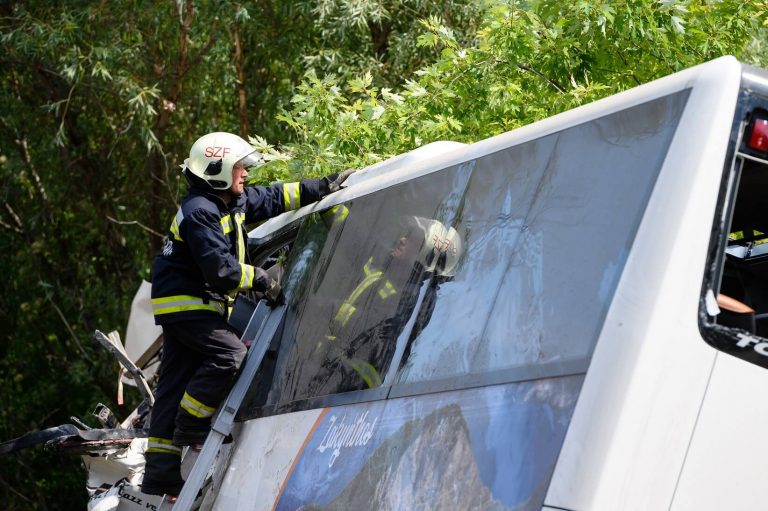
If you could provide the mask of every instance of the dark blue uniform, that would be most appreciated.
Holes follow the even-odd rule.
[[[157,256],[152,273],[152,304],[157,324],[163,325],[186,319],[220,317],[226,313],[226,308],[238,291],[252,289],[263,291],[269,282],[264,271],[246,263],[246,239],[244,225],[264,220],[315,201],[324,195],[324,181],[319,179],[307,179],[297,183],[289,183],[263,187],[247,187],[242,195],[228,205],[213,193],[192,188],[184,200],[172,222],[168,240],[162,253]]]
[[[211,418],[227,390],[232,376],[242,362],[246,349],[227,322],[230,306],[239,291],[248,290],[264,291],[271,282],[265,271],[247,263],[245,225],[267,219],[318,200],[329,192],[327,179],[307,179],[297,183],[280,184],[267,187],[248,187],[227,205],[216,193],[192,187],[171,223],[168,239],[161,254],[156,257],[152,272],[152,304],[156,323],[163,326],[164,340],[159,382],[155,391],[156,401],[152,410],[143,489],[147,493],[165,493],[178,494],[183,484],[179,470],[182,444],[202,443],[210,427]]]

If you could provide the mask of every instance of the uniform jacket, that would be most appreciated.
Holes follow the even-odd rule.
[[[156,323],[160,325],[186,319],[228,315],[228,306],[239,291],[252,289],[263,291],[270,283],[265,271],[246,263],[247,236],[244,225],[267,219],[318,200],[329,192],[326,179],[306,179],[296,183],[279,184],[266,187],[247,187],[241,195],[227,204],[214,193],[192,187],[172,221],[163,251],[156,257],[152,271],[152,304]]]

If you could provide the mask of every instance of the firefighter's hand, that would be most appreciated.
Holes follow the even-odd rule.
[[[355,169],[347,169],[342,172],[337,174],[332,174],[323,178],[327,183],[329,193],[337,192],[341,187],[342,183],[352,174],[355,172]]]
[[[271,279],[270,283],[264,293],[264,298],[267,302],[267,306],[274,307],[272,308],[285,304],[285,298],[281,287],[277,281],[273,279]]]

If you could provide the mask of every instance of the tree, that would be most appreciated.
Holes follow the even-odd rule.
[[[521,126],[725,54],[734,54],[760,65],[757,49],[762,43],[766,22],[766,2],[743,2],[728,0],[707,2],[630,0],[610,3],[591,0],[573,2],[512,0],[486,3],[483,20],[474,37],[458,36],[436,16],[422,21],[424,31],[418,38],[418,46],[441,49],[440,57],[411,76],[398,88],[377,85],[372,73],[353,78],[307,73],[292,100],[292,106],[280,117],[296,131],[296,143],[289,146],[296,159],[292,162],[275,162],[276,166],[307,168],[311,161],[313,172],[363,166],[440,138],[471,142]],[[459,41],[474,41],[470,46]]]

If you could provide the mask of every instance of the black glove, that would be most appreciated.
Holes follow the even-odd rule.
[[[347,169],[342,172],[337,174],[332,174],[323,178],[323,182],[324,181],[327,188],[327,193],[332,193],[337,191],[341,188],[341,184],[352,174],[355,172],[355,169]]]
[[[264,293],[264,298],[267,302],[268,306],[275,307],[285,304],[285,298],[281,287],[276,280],[272,279]]]
[[[254,290],[259,298],[265,299],[270,307],[274,307],[285,304],[285,299],[280,284],[267,273],[266,271],[259,267],[254,267],[255,276],[254,279]]]

